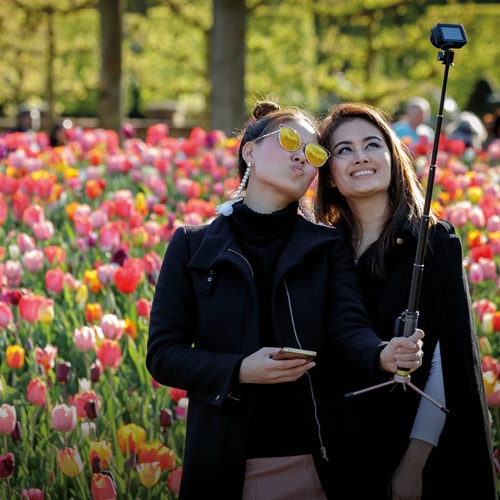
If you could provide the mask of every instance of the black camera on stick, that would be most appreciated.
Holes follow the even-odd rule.
[[[460,48],[467,43],[467,38],[463,26],[459,24],[449,24],[439,23],[431,29],[430,42],[436,47],[443,50],[456,49]]]

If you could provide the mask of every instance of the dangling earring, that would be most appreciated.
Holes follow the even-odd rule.
[[[227,216],[231,215],[233,212],[233,206],[234,204],[243,200],[242,193],[245,188],[249,178],[251,170],[251,162],[247,162],[247,168],[242,179],[238,188],[233,198],[215,207],[216,214]]]
[[[314,223],[314,222],[313,218],[311,214],[302,204],[301,200],[299,200],[298,205],[299,210],[308,221]]]

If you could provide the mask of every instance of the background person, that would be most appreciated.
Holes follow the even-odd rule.
[[[428,125],[431,111],[429,101],[421,96],[417,96],[409,99],[406,104],[404,117],[393,123],[393,128],[396,133],[405,143],[411,147],[419,142],[423,137],[427,142],[432,142],[434,138],[434,129]]]
[[[450,410],[446,415],[416,392],[401,385],[391,385],[358,395],[348,400],[345,409],[347,417],[342,428],[346,441],[337,447],[339,458],[334,464],[346,480],[338,498],[403,500],[457,498],[496,500],[496,485],[488,409],[486,404],[479,351],[466,276],[463,268],[461,242],[450,223],[432,218],[419,301],[419,325],[425,332],[426,355],[421,369],[415,371],[413,383]],[[341,228],[349,237],[370,319],[375,330],[382,338],[389,339],[397,316],[407,309],[424,201],[410,154],[391,129],[389,118],[380,110],[363,103],[345,103],[332,106],[324,123],[320,142],[331,150],[328,168],[320,169],[315,204],[318,221]],[[356,382],[345,377],[342,381],[352,384]],[[362,479],[352,471],[362,470]],[[367,387],[360,383],[354,390]]]
[[[18,132],[29,132],[33,130],[33,121],[32,117],[31,110],[27,109],[20,109],[16,117],[16,125],[8,131],[9,133]]]
[[[330,451],[328,430],[335,408],[331,367],[337,364],[372,380],[387,377],[378,367],[394,372],[400,362],[411,368],[419,367],[421,352],[408,338],[392,339],[383,349],[368,322],[349,249],[344,237],[334,229],[312,223],[298,213],[299,201],[330,154],[319,145],[315,120],[296,108],[282,109],[273,102],[261,102],[253,110],[254,119],[242,134],[238,157],[240,184],[235,197],[217,208],[221,215],[206,226],[177,228],[167,249],[152,303],[146,364],[152,376],[162,384],[188,390],[189,401],[182,483],[179,498],[306,499],[334,498],[334,483],[343,479],[332,475],[328,460]],[[317,351],[315,361],[271,359],[281,346]],[[411,338],[418,342],[421,331]]]

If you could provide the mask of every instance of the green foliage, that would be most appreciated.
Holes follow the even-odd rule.
[[[410,95],[419,94],[426,96],[436,108],[442,80],[443,67],[437,60],[437,51],[429,41],[430,29],[438,22],[463,23],[470,42],[457,52],[449,83],[449,93],[463,109],[478,80],[486,79],[494,89],[500,86],[497,68],[500,56],[500,46],[494,42],[500,18],[500,4],[451,0],[327,0],[247,0],[246,62],[245,81],[247,107],[251,107],[257,97],[273,95],[286,103],[306,106],[317,112],[323,112],[334,101],[347,99],[368,101],[395,113]],[[19,104],[28,101],[38,102],[47,98],[47,70],[49,63],[48,30],[49,14],[42,7],[53,6],[55,57],[54,61],[56,114],[95,115],[100,74],[99,17],[96,0],[45,0],[4,0],[5,6],[0,13],[0,49],[2,53],[1,65],[0,108],[12,116]],[[210,88],[208,62],[208,51],[212,21],[211,3],[205,0],[179,1],[136,0],[130,4],[124,20],[123,65],[123,94],[127,111],[138,105],[143,115],[154,102],[179,101],[193,118],[206,111]]]
[[[283,102],[317,108],[316,65],[316,50],[312,12],[298,8],[292,9],[284,1],[280,5],[262,6],[253,10],[249,20],[247,38],[247,69],[246,78],[249,110],[254,104],[254,100],[263,96],[278,95]]]

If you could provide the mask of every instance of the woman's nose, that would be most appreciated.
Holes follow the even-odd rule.
[[[305,163],[306,161],[305,153],[301,148],[294,153],[294,161],[299,161],[297,162]]]
[[[364,149],[362,148],[356,148],[354,151],[354,161],[357,163],[361,163],[366,162],[368,161],[368,157]]]

